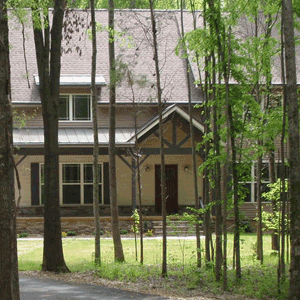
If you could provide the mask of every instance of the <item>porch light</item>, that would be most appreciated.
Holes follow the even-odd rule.
[[[146,165],[145,167],[145,171],[148,172],[149,172],[151,168],[150,165]]]
[[[185,165],[184,167],[184,171],[187,172],[189,171],[189,165]]]

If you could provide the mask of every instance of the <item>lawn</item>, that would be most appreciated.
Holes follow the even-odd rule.
[[[160,276],[160,271],[162,247],[162,241],[157,239],[144,239],[144,265],[140,266],[135,259],[134,239],[123,239],[122,241],[126,262],[125,264],[114,263],[114,256],[112,239],[105,238],[101,240],[101,253],[102,267],[93,265],[94,239],[67,238],[63,238],[63,246],[65,259],[68,266],[72,272],[83,272],[96,269],[97,274],[101,277],[114,280],[115,279],[127,281],[150,281],[157,280]],[[276,287],[277,283],[276,279],[277,257],[271,249],[271,238],[268,234],[264,236],[264,265],[260,267],[260,263],[256,259],[255,250],[256,236],[253,234],[246,234],[241,236],[241,242],[242,270],[243,276],[241,284],[237,285],[234,279],[234,273],[231,266],[232,262],[232,252],[233,246],[232,239],[232,235],[229,235],[228,242],[228,265],[229,289],[234,293],[246,295],[260,299],[285,299],[287,291],[287,283],[283,283],[281,294],[278,295]],[[196,257],[195,240],[179,238],[177,239],[168,239],[168,271],[169,279],[166,279],[166,286],[171,279],[177,281],[175,285],[178,289],[182,289],[186,288],[191,290],[201,287],[202,291],[208,290],[221,293],[221,284],[214,281],[213,264],[208,264],[202,263],[203,267],[199,269],[195,265]],[[29,240],[23,239],[18,241],[19,265],[19,270],[40,270],[42,261],[42,256],[43,240]],[[202,240],[202,246],[204,246],[204,240]]]

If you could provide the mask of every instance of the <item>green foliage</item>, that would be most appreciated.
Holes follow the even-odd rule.
[[[148,229],[146,233],[146,236],[151,237],[153,236],[153,229]]]
[[[77,236],[78,235],[77,232],[73,231],[67,231],[67,236]]]
[[[139,213],[137,209],[135,209],[133,215],[131,216],[133,219],[134,224],[133,225],[131,228],[134,234],[135,233],[137,234],[139,231],[139,224],[140,222]]]
[[[132,9],[136,8],[141,9],[149,9],[149,0],[114,0],[114,5],[116,9]],[[166,1],[160,0],[154,0],[154,9],[180,9],[180,0],[164,0]],[[75,1],[69,1],[69,5],[72,7],[81,8],[86,8],[90,6],[89,0],[77,0]],[[189,10],[192,6],[196,9],[202,9],[202,1],[198,0],[193,0],[191,1],[186,1],[186,6]],[[99,0],[95,2],[95,7],[99,9],[108,9],[108,0]]]
[[[165,279],[161,279],[161,240],[151,239],[145,239],[144,244],[145,249],[144,258],[144,265],[141,265],[135,261],[134,246],[134,241],[129,239],[123,241],[124,250],[127,258],[126,263],[114,263],[113,243],[111,239],[104,239],[101,246],[103,251],[102,266],[95,266],[92,254],[94,251],[94,239],[84,240],[83,239],[63,239],[64,255],[72,272],[96,272],[99,277],[115,280],[142,282],[147,285],[155,283],[155,286],[168,289],[170,288],[174,293],[182,291],[183,295],[187,293],[187,286],[191,289],[199,289],[203,292],[215,293],[221,295],[223,294],[221,283],[216,283],[213,269],[205,269],[205,262],[202,269],[197,268],[195,256],[195,240],[185,240],[185,267],[184,276],[182,273],[182,254],[178,239],[168,240],[168,257],[169,264],[168,273],[169,277]],[[241,248],[243,271],[243,276],[241,280],[241,284],[236,284],[235,279],[235,271],[231,269],[228,270],[228,288],[232,293],[223,297],[230,300],[235,293],[237,299],[239,294],[252,298],[259,299],[286,299],[288,290],[288,280],[282,286],[282,294],[278,296],[276,287],[277,281],[276,275],[277,269],[277,257],[272,255],[271,242],[271,235],[264,235],[265,265],[261,267],[259,261],[253,259],[253,252],[251,252],[251,245],[256,243],[256,234],[246,234],[241,236],[243,240]],[[40,240],[19,240],[18,244],[19,270],[41,270],[43,242],[41,238]],[[231,264],[233,245],[233,234],[228,234],[228,264]]]
[[[100,236],[104,235],[104,231],[102,230],[100,230]],[[93,235],[95,235],[95,232],[93,232]]]
[[[274,183],[268,184],[268,186],[270,189],[270,191],[262,194],[262,197],[269,201],[276,200],[274,201],[278,201],[280,200],[280,196],[282,189],[282,184],[280,179],[279,179]],[[285,192],[289,191],[288,190],[288,182],[286,179],[285,186]]]
[[[268,201],[275,201],[277,210],[273,212],[269,212],[265,211],[262,212],[262,221],[265,227],[265,229],[270,230],[275,230],[275,232],[279,232],[280,228],[280,223],[282,218],[282,214],[280,210],[281,202],[281,197],[280,197],[282,189],[282,184],[280,179],[279,179],[274,183],[268,184],[270,191],[262,194],[262,197],[266,199]],[[288,228],[289,222],[288,217],[289,216],[285,215],[285,227]],[[288,181],[286,181],[285,186],[285,192],[289,191],[288,190]]]
[[[128,230],[125,229],[121,229],[120,232],[120,234],[124,235],[128,234]]]
[[[29,234],[27,232],[23,232],[18,235],[19,238],[23,238],[28,237]]]
[[[20,128],[24,128],[25,127],[27,122],[32,119],[36,116],[36,110],[34,110],[32,114],[28,115],[29,114],[26,114],[24,110],[20,111],[16,110],[13,110],[13,117],[14,125]]]

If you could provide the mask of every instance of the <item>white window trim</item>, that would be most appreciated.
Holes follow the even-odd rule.
[[[255,176],[255,171],[256,161],[254,161],[251,166],[251,180],[249,181],[239,181],[240,184],[251,184],[251,195],[250,202],[243,202],[246,203],[257,203],[257,201],[255,201],[256,197],[255,190],[255,184],[257,184],[257,179]],[[270,177],[269,180],[261,180],[261,183],[264,184],[269,184],[270,182]],[[280,161],[276,161],[275,164],[275,172],[277,172],[277,165],[281,163]],[[264,160],[263,159],[262,164],[267,164],[269,167],[269,161]],[[269,203],[268,201],[264,201],[262,197],[262,202],[265,203]]]
[[[59,119],[59,122],[68,122],[66,123],[73,122],[92,122],[93,115],[92,114],[92,102],[91,95],[89,94],[83,93],[73,94],[63,93],[59,95],[62,96],[68,96],[69,108],[69,120],[65,120]],[[90,108],[89,106],[90,112],[90,119],[88,120],[74,120],[73,113],[73,102],[72,100],[73,96],[88,96],[90,100]]]
[[[81,205],[93,205],[84,203],[84,186],[87,185],[91,185],[94,183],[85,183],[84,180],[84,165],[93,165],[93,163],[91,162],[85,162],[73,163],[70,162],[66,163],[59,163],[59,198],[60,205],[66,206]],[[73,185],[76,184],[80,185],[80,202],[79,204],[73,203],[75,204],[67,204],[63,203],[63,185]],[[63,183],[63,165],[73,165],[75,164],[80,165],[80,183]],[[101,192],[102,196],[102,202],[99,202],[100,206],[104,204],[104,166],[103,162],[98,162],[98,165],[101,165],[101,182],[98,184],[102,186]],[[39,166],[39,202],[43,207],[42,200],[42,188],[41,188],[44,183],[42,184],[41,180],[42,170],[42,165],[44,165],[44,163],[40,163]]]

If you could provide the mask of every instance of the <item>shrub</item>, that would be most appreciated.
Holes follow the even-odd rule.
[[[152,237],[153,235],[153,229],[148,229],[148,231],[146,233],[147,236]]]
[[[64,239],[67,235],[67,233],[66,232],[62,232],[61,234]]]
[[[20,233],[18,237],[21,238],[29,237],[27,236],[30,235],[26,232],[21,232],[23,233]]]
[[[67,236],[77,236],[77,233],[74,231],[68,231],[67,234]]]
[[[100,236],[104,234],[104,231],[102,230],[100,230]],[[95,231],[94,230],[93,235],[95,235]]]
[[[120,234],[128,234],[128,230],[124,229],[121,229],[120,232]]]

